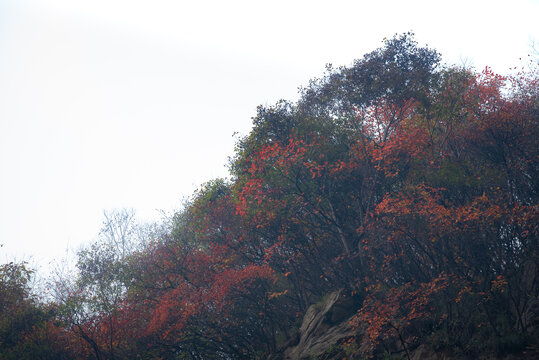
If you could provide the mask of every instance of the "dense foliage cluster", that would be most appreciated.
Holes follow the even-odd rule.
[[[280,358],[287,341],[295,336],[307,308],[338,288],[350,298],[348,318],[356,332],[331,350],[353,359],[389,355],[406,358],[420,344],[428,344],[435,349],[474,358],[483,353],[498,354],[521,351],[538,339],[539,131],[538,76],[534,71],[509,77],[498,76],[488,68],[478,74],[468,69],[442,66],[437,51],[417,45],[409,33],[385,41],[384,46],[345,68],[328,68],[327,75],[303,88],[298,103],[282,101],[271,107],[259,107],[251,134],[240,140],[230,164],[231,180],[218,179],[204,185],[164,229],[152,232],[151,240],[127,249],[124,232],[98,242],[79,254],[78,279],[58,283],[54,305],[38,305],[26,292],[27,269],[9,263],[0,272],[0,358],[157,359],[231,359]]]

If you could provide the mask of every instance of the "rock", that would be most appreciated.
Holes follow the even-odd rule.
[[[355,313],[354,308],[350,306],[354,301],[343,294],[342,289],[329,294],[320,302],[309,307],[306,312],[301,326],[299,332],[299,343],[295,346],[287,348],[284,352],[285,359],[296,360],[315,357],[323,354],[330,350],[340,340],[355,335],[356,330],[350,325],[350,321],[353,315],[349,312]]]
[[[454,357],[448,355],[444,353],[438,352],[426,345],[422,344],[413,351],[410,356],[411,360],[462,360],[462,358]]]

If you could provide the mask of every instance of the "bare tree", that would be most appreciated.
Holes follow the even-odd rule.
[[[124,260],[126,256],[135,250],[137,240],[136,238],[138,234],[134,209],[119,209],[121,210],[104,211],[104,219],[102,227],[99,234],[100,238],[113,247],[120,260]]]

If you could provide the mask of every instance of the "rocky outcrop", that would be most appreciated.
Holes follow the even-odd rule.
[[[304,317],[298,334],[299,340],[296,344],[285,349],[284,353],[285,359],[295,360],[304,359],[315,358],[330,351],[340,340],[355,335],[356,331],[350,324],[350,320],[354,313],[354,299],[344,294],[345,293],[341,290],[330,293],[319,302],[309,307]]]

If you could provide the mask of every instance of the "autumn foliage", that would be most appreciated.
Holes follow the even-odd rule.
[[[482,354],[518,353],[537,344],[538,326],[539,144],[537,71],[503,77],[488,68],[478,73],[468,69],[442,66],[437,51],[417,45],[409,33],[387,40],[383,46],[348,67],[328,68],[327,74],[303,89],[298,103],[279,102],[273,107],[259,107],[251,133],[239,141],[230,165],[231,179],[218,179],[203,185],[164,231],[128,254],[105,256],[95,248],[90,254],[102,260],[97,268],[78,263],[87,275],[64,291],[53,320],[28,335],[33,339],[55,336],[80,359],[228,359],[279,358],[299,327],[303,313],[330,291],[341,289],[354,300],[347,313],[356,335],[334,345],[341,357],[355,358],[394,356],[407,359],[421,343],[439,351],[474,358]],[[47,325],[55,329],[42,332]]]

